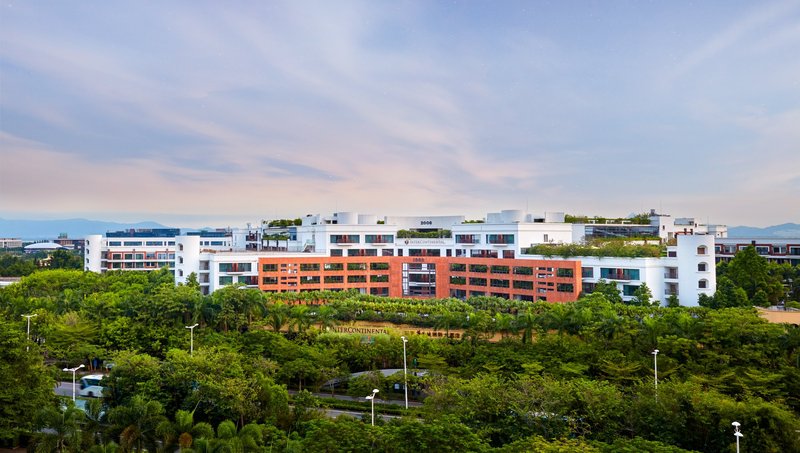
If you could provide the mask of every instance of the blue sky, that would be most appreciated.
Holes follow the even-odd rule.
[[[800,0],[769,2],[522,1],[206,2],[22,2],[5,0],[0,11],[0,218],[59,218],[80,216],[110,220],[154,220],[181,226],[225,225],[338,210],[387,215],[418,214],[464,214],[473,219],[503,208],[621,216],[650,209],[719,223],[761,226],[800,220]]]

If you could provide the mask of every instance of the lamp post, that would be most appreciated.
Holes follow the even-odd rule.
[[[734,435],[736,438],[736,452],[739,453],[739,441],[742,436],[743,438],[743,434],[741,432],[739,427],[742,425],[739,422],[735,421],[731,423],[734,428]]]
[[[76,397],[76,382],[75,384],[76,378],[76,371],[79,369],[84,368],[85,364],[82,364],[78,366],[73,368],[64,368],[62,371],[68,372],[66,371],[72,372],[72,382],[73,386],[72,391],[72,398],[73,402],[75,401]]]
[[[190,356],[193,356],[193,329],[199,325],[197,323],[191,326],[185,326],[186,328],[190,330]]]
[[[658,386],[658,378],[657,361],[657,357],[659,352],[658,348],[651,352],[654,356],[654,375],[655,393],[656,401],[658,398],[657,388]]]
[[[375,395],[380,391],[377,389],[373,389],[372,394],[365,397],[367,400],[371,400],[371,422],[372,426],[374,426],[375,420],[374,401]]]
[[[404,374],[404,379],[405,401],[405,408],[408,409],[408,398],[407,377],[407,363],[406,348],[406,344],[409,340],[404,336],[400,336],[403,342]]]
[[[23,315],[21,316],[27,318],[27,338],[28,344],[30,341],[30,319],[37,316],[37,314],[32,314],[28,315]],[[26,347],[26,351],[29,351],[29,343]]]

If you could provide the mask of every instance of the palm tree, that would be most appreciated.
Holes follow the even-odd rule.
[[[289,313],[290,307],[281,302],[280,302],[267,306],[267,317],[268,323],[274,332],[279,332],[287,323],[289,319]]]
[[[127,451],[133,450],[140,452],[147,450],[152,451],[156,450],[157,433],[156,428],[165,420],[163,406],[158,401],[147,401],[144,396],[138,395],[133,397],[127,406],[117,406],[109,412],[109,420],[117,430],[121,430],[120,439],[120,445]]]
[[[71,401],[69,405],[61,410],[51,407],[44,408],[37,416],[37,425],[42,429],[36,436],[37,439],[35,452],[50,452],[81,451],[80,438],[80,422],[84,416],[82,411],[74,406]]]
[[[515,321],[515,329],[518,331],[522,330],[522,335],[521,340],[524,345],[532,341],[533,332],[537,324],[538,316],[530,307],[523,312],[519,313]]]
[[[316,311],[316,317],[317,321],[320,325],[321,330],[325,331],[331,328],[336,326],[338,322],[337,318],[338,312],[334,307],[327,305],[321,305]]]
[[[191,448],[196,439],[214,439],[214,431],[210,424],[203,422],[195,424],[193,419],[194,411],[178,410],[175,415],[175,422],[173,423],[166,420],[162,421],[156,429],[158,436],[161,437],[163,444],[163,449],[170,451],[174,451],[176,444],[180,451]]]
[[[103,445],[103,425],[106,421],[106,415],[103,409],[103,399],[93,398],[86,401],[85,414],[82,429],[84,446],[91,446],[97,444]]]
[[[296,305],[291,308],[289,325],[291,331],[294,326],[299,334],[303,332],[312,324],[312,318],[310,309],[308,305]]]

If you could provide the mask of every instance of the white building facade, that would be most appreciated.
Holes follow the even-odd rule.
[[[515,209],[488,214],[482,223],[465,223],[464,216],[445,216],[379,217],[349,212],[338,212],[329,217],[316,215],[303,218],[276,250],[265,238],[271,235],[266,229],[249,227],[241,230],[222,230],[181,233],[178,229],[134,230],[87,236],[84,269],[98,273],[116,270],[153,270],[167,267],[174,271],[176,283],[186,284],[191,274],[195,274],[203,292],[207,294],[230,284],[258,287],[259,257],[351,257],[366,256],[441,257],[515,259],[548,259],[542,256],[525,254],[529,247],[540,244],[562,244],[576,242],[576,230],[585,233],[588,225],[564,223],[564,213],[531,214]],[[713,295],[716,288],[715,267],[715,239],[722,228],[701,228],[693,223],[691,228],[679,229],[674,221],[668,230],[664,220],[667,216],[654,216],[658,222],[651,229],[657,232],[663,227],[664,234],[676,239],[678,245],[667,247],[667,256],[658,258],[590,257],[569,257],[582,263],[584,292],[590,292],[599,280],[614,282],[625,300],[630,300],[638,287],[646,282],[654,298],[664,304],[671,295],[677,296],[681,305],[695,306],[700,294]],[[605,229],[615,234],[638,234],[628,224],[621,228]]]

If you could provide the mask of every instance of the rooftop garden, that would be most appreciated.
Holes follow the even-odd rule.
[[[441,230],[431,231],[425,232],[410,230],[399,230],[397,233],[397,237],[402,239],[409,238],[452,238],[452,230],[443,229]]]
[[[640,213],[633,216],[624,218],[610,218],[599,216],[590,216],[565,214],[565,223],[594,223],[598,224],[615,223],[625,223],[645,225],[650,225],[650,214],[646,213]]]
[[[645,239],[645,244],[632,244],[628,240],[624,241],[618,240],[605,240],[603,241],[596,241],[586,244],[542,244],[533,246],[524,250],[524,254],[539,255],[550,257],[558,256],[565,258],[580,256],[615,257],[639,258],[646,257],[659,257],[663,256],[666,250],[665,246],[658,244],[648,244]]]

